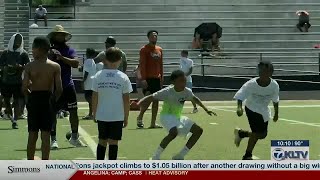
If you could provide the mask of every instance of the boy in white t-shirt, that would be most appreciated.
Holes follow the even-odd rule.
[[[116,160],[118,151],[118,142],[122,137],[122,128],[126,127],[128,123],[129,112],[130,108],[130,99],[129,95],[132,91],[131,83],[127,75],[118,70],[117,69],[121,62],[121,57],[122,53],[119,48],[111,47],[106,51],[104,60],[103,61],[105,68],[97,73],[94,78],[93,83],[93,91],[92,106],[94,118],[97,123],[98,123],[99,141],[97,148],[97,160],[104,160],[105,156],[106,150],[107,145],[109,145],[109,153],[108,151],[109,160]]]
[[[172,82],[174,84],[157,92],[144,98],[138,103],[141,107],[141,109],[145,110],[149,107],[150,103],[155,100],[159,100],[163,101],[162,111],[160,117],[160,121],[165,129],[168,131],[168,135],[161,141],[160,145],[151,159],[155,160],[159,160],[161,154],[170,142],[175,139],[178,135],[186,137],[188,133],[192,133],[192,135],[189,139],[185,147],[176,155],[171,159],[178,160],[183,160],[185,156],[189,151],[195,144],[203,133],[203,129],[196,124],[188,118],[181,115],[185,101],[192,101],[200,106],[211,116],[216,114],[208,109],[204,106],[199,98],[194,95],[190,89],[186,87],[186,78],[184,72],[180,70],[177,70],[171,73],[170,79]]]
[[[193,71],[193,62],[192,60],[188,58],[188,51],[186,50],[182,50],[181,53],[180,65],[180,69],[184,72],[187,77],[186,76],[187,81],[186,86],[187,87],[192,90],[193,85],[192,82],[192,77],[191,75]],[[192,101],[193,108],[194,106],[193,113],[197,113],[198,112],[197,105],[193,102]]]
[[[84,63],[83,72],[83,73],[84,93],[86,101],[89,103],[89,114],[82,119],[86,119],[85,120],[93,119],[92,110],[92,85],[93,79],[96,73],[96,65],[93,59],[94,58],[96,53],[94,49],[90,48],[89,47],[86,51],[86,56],[87,58]]]
[[[242,102],[245,101],[245,109],[251,130],[251,132],[236,128],[234,132],[235,136],[235,144],[238,148],[242,139],[248,137],[249,139],[245,155],[243,156],[243,160],[252,160],[252,153],[257,141],[266,138],[268,131],[268,122],[271,116],[271,112],[268,106],[271,100],[273,101],[274,109],[274,114],[273,121],[276,122],[278,121],[279,108],[279,86],[277,82],[271,78],[274,70],[271,62],[260,62],[258,66],[259,77],[247,81],[235,95],[234,97],[238,102],[237,114],[240,118],[243,114]]]

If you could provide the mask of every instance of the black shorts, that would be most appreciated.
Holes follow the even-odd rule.
[[[61,110],[70,110],[77,109],[77,100],[75,88],[74,86],[68,86],[70,87],[63,88],[63,92],[61,96],[57,102],[56,110],[58,111]]]
[[[1,93],[4,98],[11,98],[13,97],[15,99],[19,98],[23,98],[24,97],[22,91],[22,85],[14,85],[2,84]]]
[[[260,114],[252,111],[246,107],[245,108],[246,114],[248,119],[251,130],[254,133],[267,133],[268,131],[268,121],[266,122],[264,122],[263,116]]]
[[[87,101],[91,101],[93,92],[92,90],[85,90],[84,93],[85,98]]]
[[[145,96],[148,91],[151,95],[152,94],[162,89],[161,84],[161,80],[157,78],[152,78],[150,79],[146,79],[148,86],[148,88],[143,90],[143,94],[144,92]]]
[[[52,128],[52,125],[55,120],[56,115],[54,106],[55,102],[54,95],[53,97],[52,92],[48,91],[33,91],[28,97],[27,109],[28,111],[28,131],[37,132],[40,130],[42,131],[46,131],[50,132]]]
[[[109,139],[114,140],[121,140],[122,137],[123,121],[119,121],[111,122],[99,121],[98,119],[97,124],[98,122],[98,127],[99,139],[105,140]]]

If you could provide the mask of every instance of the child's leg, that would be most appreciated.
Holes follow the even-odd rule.
[[[178,133],[178,131],[176,127],[174,127],[169,130],[169,134],[165,137],[163,139],[160,144],[160,145],[153,156],[154,161],[155,160],[160,159],[160,156],[161,154],[171,141],[175,139],[177,137]]]
[[[108,139],[109,148],[108,157],[109,160],[117,160],[118,150],[118,140],[116,140]]]
[[[50,131],[41,131],[41,138],[42,142],[41,145],[42,156],[42,160],[49,160],[50,150]]]
[[[98,127],[99,142],[97,146],[97,153],[96,151],[97,156],[97,160],[104,160],[105,158],[106,150],[108,142],[107,140],[108,138],[108,123],[106,122],[101,121],[97,121]]]
[[[35,151],[36,147],[36,143],[38,138],[38,132],[34,131],[29,131],[28,141],[27,148],[27,159],[30,160],[34,160]]]
[[[264,139],[267,135],[268,126],[268,122],[264,122],[263,116],[260,114],[252,111],[246,107],[246,112],[250,126],[252,132],[247,131],[239,130],[239,134],[240,138],[250,137],[249,138],[249,139],[245,155],[243,156],[243,160],[251,160],[252,158],[252,153],[258,140],[260,139]]]
[[[108,142],[108,141],[103,139],[99,139],[99,142],[97,146],[97,153],[96,151],[97,156],[97,160],[103,160],[105,159],[106,149]]]
[[[186,146],[175,156],[172,158],[174,159],[181,160],[179,159],[183,160],[185,156],[196,143],[199,139],[201,136],[203,132],[203,129],[199,126],[197,124],[193,124],[190,130],[190,131],[192,134],[192,136],[191,136],[186,144]]]

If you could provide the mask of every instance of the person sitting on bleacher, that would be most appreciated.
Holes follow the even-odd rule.
[[[34,21],[34,23],[37,24],[38,19],[44,19],[45,25],[47,28],[47,12],[46,7],[45,9],[42,5],[38,5],[40,6],[35,10]]]
[[[219,40],[222,36],[222,28],[216,23],[203,23],[197,27],[194,32],[194,37],[192,45],[193,50],[194,49],[201,49],[201,51],[210,51],[210,47],[212,51],[216,51],[220,52],[220,48],[219,44],[220,42]]]
[[[295,13],[299,16],[299,24],[298,22],[297,27],[300,31],[301,32],[308,32],[308,30],[311,26],[311,24],[309,22],[309,13],[307,11],[303,10],[300,10]],[[304,30],[302,29],[303,27],[304,29]]]

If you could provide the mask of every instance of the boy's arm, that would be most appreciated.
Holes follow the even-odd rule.
[[[274,109],[274,116],[273,121],[276,122],[278,121],[279,115],[279,93],[280,89],[278,84],[275,91],[275,92],[272,98]]]
[[[147,96],[141,99],[138,103],[138,104],[141,108],[142,113],[143,112],[146,111],[149,106],[155,99],[153,96],[154,95],[150,95],[148,96]]]
[[[22,87],[23,94],[26,96],[28,96],[28,95],[30,91],[28,88],[29,86],[30,79],[29,72],[30,74],[29,65],[27,65],[24,72],[24,75]]]
[[[83,81],[84,83],[87,79],[89,73],[86,71],[85,71],[83,79]]]
[[[240,118],[243,114],[242,101],[243,100],[239,100],[238,98],[237,103],[237,114]]]
[[[98,92],[93,91],[92,100],[92,111],[94,119],[95,123],[96,121],[96,114],[98,102]]]
[[[123,97],[124,113],[124,122],[123,126],[124,128],[127,127],[128,123],[129,114],[130,110],[130,97],[129,93],[125,93],[124,95],[123,93]]]
[[[273,121],[276,122],[278,121],[279,115],[279,102],[273,102],[274,110],[274,116]]]
[[[55,88],[55,96],[57,102],[60,97],[63,91],[62,85],[61,74],[61,69],[59,65],[57,63],[56,68],[56,70],[54,76],[56,90]]]
[[[198,105],[204,109],[207,113],[208,114],[211,116],[213,115],[217,116],[218,115],[214,112],[207,109],[207,108],[201,101],[198,97],[194,96],[193,95],[192,102]]]

